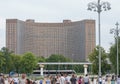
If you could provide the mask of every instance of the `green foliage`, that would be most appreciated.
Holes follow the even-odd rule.
[[[1,51],[0,53],[0,72],[2,72],[2,67],[5,63],[5,59]]]
[[[83,65],[74,65],[73,68],[77,73],[84,73],[84,70]]]
[[[113,73],[116,73],[117,71],[117,67],[116,69],[117,65],[117,46],[115,41],[115,44],[110,47],[110,50],[109,57],[112,64],[112,69]],[[118,43],[118,51],[119,61],[120,59],[120,38],[119,36]],[[120,67],[120,60],[119,62],[119,67]],[[119,72],[120,72],[120,68],[119,68]]]
[[[71,60],[70,59],[63,56],[64,55],[59,55],[53,54],[48,58],[45,60],[48,62],[70,62]]]
[[[37,58],[37,62],[46,62],[46,59],[42,56],[38,57],[35,58]],[[33,69],[40,69],[40,65],[35,65],[37,66]],[[44,69],[46,66],[45,64]]]
[[[63,56],[64,55],[59,55],[53,54],[48,58],[47,57],[46,62],[71,62],[71,60],[70,59]],[[49,69],[53,70],[56,69],[54,70],[63,69],[64,71],[65,67],[64,65],[54,65],[50,66],[52,65],[47,65],[46,68]]]
[[[7,74],[12,71],[15,71],[17,73],[24,73],[31,74],[33,71],[33,69],[39,69],[39,65],[36,64],[39,62],[71,62],[71,59],[68,58],[63,56],[64,55],[58,55],[54,54],[47,58],[41,57],[37,57],[32,54],[33,53],[28,52],[22,55],[19,55],[13,54],[13,52],[8,49],[4,47],[0,50],[0,72],[7,73]],[[53,66],[49,65],[45,65],[44,69],[48,69],[48,70],[52,69],[59,70],[57,69],[65,70],[69,69],[67,70],[73,69],[77,72],[79,72],[83,71],[83,66],[76,65],[72,66],[74,65],[51,65]]]
[[[19,55],[13,54],[13,52],[9,51],[10,50],[4,47],[0,50],[0,72],[7,73],[11,72],[12,71],[16,71],[14,72],[20,73],[24,72],[25,73],[32,73],[33,72],[33,68],[36,67],[37,63],[37,61],[36,56],[35,56],[31,53],[28,52],[28,53],[23,54],[23,56]]]
[[[40,62],[45,62],[46,60],[42,55],[41,57],[37,57],[37,61]]]
[[[99,46],[97,46],[89,56],[90,63],[91,61],[92,63],[92,71],[94,74],[98,74],[99,66]],[[101,47],[101,70],[102,74],[104,74],[109,70],[110,70],[109,64],[107,62],[106,57],[107,59],[107,54],[106,54],[104,49]]]
[[[4,61],[3,59],[4,63],[2,69],[4,73],[8,73],[12,70],[13,66],[12,63],[11,54],[14,53],[8,50],[10,49],[8,49],[4,47],[1,49],[1,51],[2,55],[1,53],[2,57],[4,57]]]
[[[11,55],[12,59],[13,67],[13,71],[17,71],[15,72],[20,73],[21,71],[21,67],[22,69],[21,65],[22,67],[21,62],[21,57],[22,59],[21,55],[17,55],[13,54]]]
[[[37,65],[37,62],[35,57],[32,53],[28,52],[24,54],[21,60],[22,68],[22,72],[27,73],[32,73],[33,72],[33,68]]]

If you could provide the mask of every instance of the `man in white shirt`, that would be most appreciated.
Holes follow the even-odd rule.
[[[86,75],[83,79],[84,84],[89,84],[89,78],[87,74]]]
[[[70,81],[71,77],[67,74],[65,74],[65,80],[66,84],[70,84]]]
[[[65,78],[62,73],[60,79],[60,84],[65,84]]]
[[[19,84],[25,84],[26,80],[26,74],[22,74],[22,76],[19,82]]]
[[[99,84],[102,84],[102,77],[100,75],[99,80]]]

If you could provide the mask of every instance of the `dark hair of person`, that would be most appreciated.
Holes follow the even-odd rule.
[[[112,75],[112,80],[114,80],[114,75]]]
[[[72,77],[74,78],[75,77],[73,73]]]
[[[120,75],[118,75],[118,78],[120,78]]]
[[[30,80],[29,79],[25,79],[27,80],[27,84],[30,84]]]
[[[83,77],[80,76],[79,78],[81,79]]]
[[[63,73],[60,75],[63,76]]]

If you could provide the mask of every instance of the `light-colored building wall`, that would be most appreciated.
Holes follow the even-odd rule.
[[[67,57],[69,57],[77,61],[85,61],[90,53],[95,47],[95,20],[85,20],[72,22],[69,20],[64,20],[63,23],[42,23],[34,22],[34,20],[28,19],[30,20],[23,21],[15,19],[7,19],[6,22],[6,47],[15,52],[15,54],[22,54],[26,52],[31,52],[35,54],[37,56],[42,56],[47,57],[51,55],[52,54],[61,54]]]

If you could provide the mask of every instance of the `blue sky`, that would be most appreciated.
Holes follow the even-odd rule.
[[[7,19],[11,19],[16,18],[22,20],[31,19],[35,19],[35,21],[40,22],[62,22],[63,19],[70,19],[73,21],[81,20],[86,19],[95,19],[96,21],[96,46],[98,43],[98,37],[97,17],[97,13],[93,12],[87,11],[87,4],[90,2],[95,2],[98,0],[0,0],[0,47],[1,49],[4,45],[5,47],[5,20]],[[111,28],[115,28],[116,27],[115,24],[117,21],[120,23],[120,17],[119,19],[120,11],[120,4],[119,6],[120,0],[106,0],[110,2],[111,4],[111,8],[113,8],[109,11],[104,12],[104,10],[101,14],[101,44],[105,49],[105,50],[109,51],[109,47],[114,43],[114,35],[111,35],[109,32]],[[103,1],[107,1],[105,0],[100,0]]]

